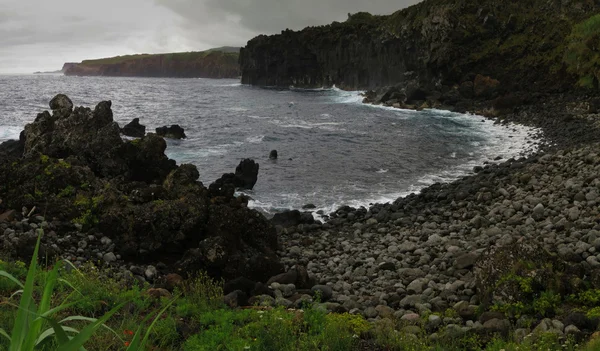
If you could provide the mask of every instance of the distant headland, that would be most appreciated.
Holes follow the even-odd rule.
[[[240,48],[234,47],[221,47],[199,52],[190,52],[155,54],[143,54],[120,56],[99,59],[85,60],[80,63],[65,63],[62,70],[53,73],[63,73],[68,76],[115,76],[138,77],[168,77],[191,78],[236,78],[240,76],[238,61]]]

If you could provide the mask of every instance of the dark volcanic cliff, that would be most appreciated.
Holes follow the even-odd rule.
[[[125,76],[158,77],[205,78],[235,78],[239,77],[238,53],[210,50],[203,52],[173,53],[169,54],[119,56],[119,57],[95,60],[87,60],[70,67],[65,71],[65,75],[74,76]]]
[[[372,16],[363,12],[352,16],[346,22],[310,28],[297,32],[287,30],[278,35],[268,36],[261,35],[251,40],[240,52],[242,83],[267,86],[279,86],[316,87],[336,85],[345,89],[372,88],[406,82],[415,82],[421,86],[441,91],[448,87],[468,81],[472,83],[477,74],[498,80],[502,89],[509,90],[528,88],[541,89],[560,88],[562,84],[574,82],[563,67],[566,39],[573,25],[598,12],[600,6],[597,0],[576,1],[572,0],[534,0],[524,1],[472,0],[427,0],[419,4],[397,12],[389,16]]]

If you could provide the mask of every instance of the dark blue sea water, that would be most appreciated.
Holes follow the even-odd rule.
[[[295,208],[310,203],[329,212],[343,205],[360,206],[375,202],[388,202],[438,181],[450,181],[468,173],[474,166],[502,155],[505,159],[531,151],[529,142],[534,130],[518,126],[503,127],[479,117],[432,110],[418,112],[362,105],[359,92],[347,92],[336,89],[307,91],[265,89],[241,85],[235,80],[68,77],[57,75],[31,75],[27,76],[0,76],[0,141],[17,137],[23,126],[48,107],[49,100],[58,93],[68,94],[76,105],[92,106],[102,100],[112,100],[116,120],[121,126],[137,116],[150,131],[162,125],[179,124],[185,128],[188,139],[180,141],[168,141],[168,155],[179,163],[192,163],[198,167],[202,181],[206,186],[224,173],[233,171],[242,158],[252,158],[260,163],[259,181],[249,195],[254,199],[251,205],[267,212]],[[276,149],[280,155],[278,161],[269,161],[268,156],[271,149]]]

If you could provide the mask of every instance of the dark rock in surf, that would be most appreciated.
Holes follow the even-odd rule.
[[[63,94],[58,94],[50,101],[49,105],[52,110],[62,110],[60,109],[72,110],[74,105],[69,97]]]
[[[236,168],[235,173],[226,173],[209,186],[209,191],[212,197],[232,197],[236,189],[240,189],[251,190],[257,182],[259,168],[259,164],[250,159],[244,159],[240,163]]]
[[[285,228],[296,226],[300,224],[312,224],[315,222],[313,217],[311,213],[307,212],[301,212],[297,210],[292,210],[290,211],[286,211],[279,213],[275,214],[271,221],[275,225],[279,225]]]
[[[259,164],[253,160],[249,159],[243,159],[240,163],[236,168],[235,175],[237,182],[236,187],[243,189],[253,189],[253,188],[257,181],[259,168]]]
[[[139,122],[139,118],[134,118],[131,122],[126,125],[121,129],[121,133],[127,136],[132,137],[142,137],[144,136],[146,131],[146,127],[145,126],[140,124]]]
[[[269,159],[274,160],[276,160],[278,158],[278,154],[277,150],[272,150],[269,155]]]
[[[186,137],[185,133],[183,128],[178,125],[173,125],[169,126],[165,126],[157,128],[156,129],[156,134],[162,137],[168,138],[171,139],[185,139]]]

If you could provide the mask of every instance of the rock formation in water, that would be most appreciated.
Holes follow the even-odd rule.
[[[73,76],[118,76],[159,77],[202,78],[235,78],[239,77],[238,52],[233,48],[221,48],[200,52],[195,52],[160,54],[150,55],[146,54],[123,56],[93,60],[85,60],[78,64],[62,67],[67,68],[64,75]]]
[[[119,258],[127,262],[159,262],[173,270],[184,273],[206,270],[213,276],[228,279],[243,277],[259,281],[265,281],[283,269],[276,254],[278,242],[275,227],[259,213],[247,208],[246,199],[220,194],[218,200],[198,181],[199,173],[194,165],[177,165],[165,155],[166,141],[153,133],[132,141],[122,141],[119,126],[114,122],[110,101],[100,102],[95,108],[75,107],[66,95],[58,95],[50,104],[53,113],[46,111],[39,114],[33,123],[27,124],[19,140],[0,144],[0,196],[2,207],[7,209],[34,208],[48,218],[55,218],[53,226],[57,229],[44,236],[43,252],[69,257],[83,240],[91,236],[113,244],[98,247],[98,253],[109,263]],[[37,236],[33,230],[4,243],[1,249],[5,252],[23,257],[30,255]],[[96,260],[96,253],[89,249],[77,253],[76,259]],[[95,240],[88,245],[100,245],[100,240]]]
[[[124,135],[131,137],[142,137],[144,136],[146,131],[146,127],[145,126],[140,124],[139,122],[139,118],[134,118],[131,122],[126,125],[121,129],[121,133]]]
[[[265,86],[323,87],[335,85],[344,89],[369,89],[398,85],[401,90],[408,86],[409,94],[418,88],[422,96],[411,100],[422,101],[427,97],[451,104],[462,98],[491,98],[516,90],[554,91],[573,86],[575,78],[567,73],[563,61],[568,42],[567,38],[574,25],[598,12],[600,5],[592,1],[533,0],[526,3],[491,0],[427,0],[388,16],[373,16],[367,13],[360,13],[350,16],[346,22],[317,27],[310,27],[300,31],[287,30],[272,36],[261,35],[249,41],[240,53],[242,83]],[[398,95],[398,101],[403,102],[411,96]]]
[[[185,139],[186,135],[183,128],[181,126],[177,125],[173,125],[169,126],[165,126],[157,128],[156,129],[156,134],[163,137],[171,139]]]

